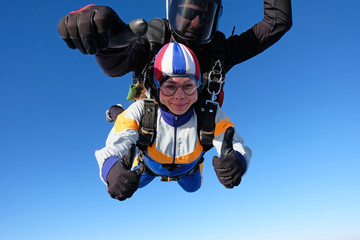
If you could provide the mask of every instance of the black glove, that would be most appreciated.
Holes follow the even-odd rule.
[[[233,127],[229,127],[225,132],[221,150],[220,158],[215,156],[213,158],[213,165],[217,176],[221,184],[222,184],[227,188],[232,188],[239,185],[241,181],[241,178],[244,173],[246,169],[246,162],[243,156],[239,153],[233,149],[233,143],[232,145],[234,133],[235,131]]]
[[[146,33],[147,29],[147,23],[142,19],[138,19],[133,21],[127,25],[121,20],[114,10],[106,6],[98,6],[91,4],[79,10],[75,11],[60,19],[60,22],[58,26],[58,31],[60,35],[70,48],[74,49],[78,48],[83,54],[96,54],[101,50],[110,47],[122,47],[126,46]]]
[[[116,104],[118,105],[112,105],[109,110],[106,111],[106,118],[108,122],[115,122],[117,118],[117,116],[121,114],[124,110],[122,105],[120,104]]]
[[[142,174],[140,169],[134,170],[136,171],[131,171],[132,164],[135,156],[136,145],[132,144],[128,148],[128,153],[121,158],[110,170],[107,176],[108,192],[112,198],[122,201],[126,199],[131,197],[138,188],[140,180]]]

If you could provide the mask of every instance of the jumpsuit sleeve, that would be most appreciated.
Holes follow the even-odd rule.
[[[119,77],[124,75],[130,72],[137,72],[142,71],[148,61],[148,57],[150,53],[150,45],[146,37],[141,37],[126,48],[112,49],[108,49],[100,51],[99,53],[94,56],[98,64],[105,74],[111,77]]]
[[[129,144],[136,144],[138,137],[139,124],[143,113],[143,101],[138,101],[134,103],[117,117],[116,121],[107,138],[105,146],[102,149],[95,151],[95,156],[97,160],[99,166],[100,172],[100,177],[105,184],[107,179],[104,179],[103,172],[103,168],[110,169],[116,162],[114,157],[120,158],[126,154],[128,150]]]
[[[213,146],[214,146],[218,154],[218,156],[220,156],[222,144],[224,136],[226,129],[230,127],[234,127],[235,131],[235,133],[233,139],[233,149],[243,156],[245,160],[247,165],[247,170],[248,168],[250,163],[251,155],[252,157],[252,152],[250,148],[244,144],[244,139],[237,133],[236,128],[220,107],[217,108],[215,130],[213,142]]]
[[[239,35],[233,35],[226,40],[225,61],[225,71],[228,72],[233,66],[249,59],[264,51],[279,40],[292,26],[292,19],[291,0],[264,0],[264,16],[262,21],[256,24],[251,28],[245,32]]]

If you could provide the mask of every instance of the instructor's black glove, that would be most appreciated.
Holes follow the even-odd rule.
[[[107,176],[108,192],[112,198],[122,201],[126,199],[131,197],[138,188],[140,182],[141,174],[142,174],[140,169],[134,170],[136,171],[131,171],[132,164],[135,157],[135,153],[136,147],[134,144],[131,144],[126,155],[125,155],[117,162],[114,165],[110,170]]]
[[[121,114],[124,110],[122,105],[120,104],[116,104],[118,105],[112,105],[109,110],[106,111],[106,118],[108,122],[115,122],[117,118],[117,116]]]
[[[217,176],[221,184],[222,184],[227,188],[232,188],[239,185],[241,181],[241,178],[244,173],[246,169],[246,162],[243,156],[239,153],[233,149],[233,143],[232,145],[234,133],[235,131],[233,127],[229,127],[225,132],[221,150],[220,158],[215,156],[213,158],[213,165]]]
[[[114,10],[106,6],[97,6],[92,4],[75,11],[73,11],[65,17],[61,18],[58,27],[58,31],[60,35],[70,48],[74,49],[78,48],[83,54],[95,54],[104,49],[111,47],[125,47],[146,33],[147,29],[147,24],[145,20],[141,19],[134,20],[127,25],[121,20]]]

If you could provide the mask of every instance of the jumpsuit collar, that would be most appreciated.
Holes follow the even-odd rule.
[[[182,126],[184,124],[188,122],[193,115],[194,111],[193,112],[193,108],[191,108],[185,113],[181,115],[175,115],[160,108],[161,115],[166,123],[174,127]]]

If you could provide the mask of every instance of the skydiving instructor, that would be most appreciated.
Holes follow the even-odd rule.
[[[210,59],[217,58],[221,59],[221,70],[224,76],[232,67],[253,57],[262,52],[278,41],[292,26],[291,0],[264,0],[264,18],[246,31],[238,35],[234,34],[228,37],[218,30],[223,7],[221,0],[166,0],[167,19],[154,18],[146,24],[141,21],[133,21],[128,24],[124,23],[114,10],[106,6],[89,5],[81,9],[72,12],[61,19],[58,28],[59,34],[71,49],[78,49],[81,53],[94,55],[99,65],[106,75],[113,77],[119,77],[133,71],[134,82],[141,78],[145,68],[161,47],[170,42],[176,42],[184,44],[194,52],[199,60],[203,78],[207,77],[214,64]],[[217,100],[221,106],[223,96],[219,96]],[[234,24],[240,24],[235,19]],[[203,84],[207,79],[203,79]]]

